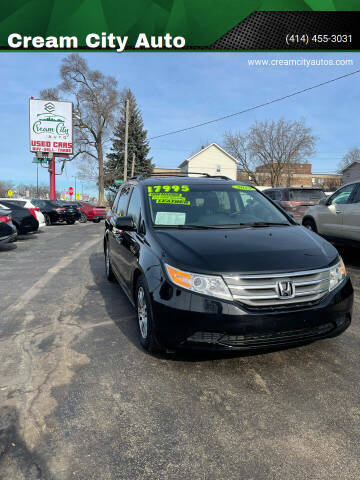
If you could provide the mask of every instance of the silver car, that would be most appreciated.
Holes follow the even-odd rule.
[[[353,244],[360,247],[360,182],[358,181],[346,185],[340,188],[334,193],[330,197],[322,199],[319,204],[308,208],[305,213],[302,222],[304,226],[335,242]]]

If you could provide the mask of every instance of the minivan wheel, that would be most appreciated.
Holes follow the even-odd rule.
[[[105,267],[106,275],[107,279],[111,282],[116,282],[116,278],[113,272],[110,259],[109,252],[108,242],[106,242],[105,249]]]
[[[317,233],[317,230],[316,225],[314,220],[310,218],[307,218],[302,222],[303,226],[312,231],[316,233]]]
[[[138,326],[139,340],[144,349],[151,353],[161,352],[163,349],[156,339],[154,331],[154,323],[151,305],[151,301],[149,293],[143,277],[141,275],[137,282],[135,297]]]

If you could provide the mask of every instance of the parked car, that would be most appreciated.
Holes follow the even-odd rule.
[[[149,351],[186,348],[252,349],[306,343],[340,334],[348,327],[351,321],[353,289],[343,262],[336,249],[324,239],[298,224],[282,209],[253,187],[227,179],[176,176],[164,178],[139,177],[123,184],[105,221],[104,246],[106,276],[111,281],[117,280],[136,309],[140,343]]]
[[[32,203],[29,199],[23,198],[0,198],[0,203],[3,199],[4,200],[12,204],[15,204],[21,207],[26,208],[27,208],[34,217],[38,220],[40,229],[46,225],[45,219],[39,208]]]
[[[98,206],[85,202],[78,202],[79,207],[82,215],[81,221],[85,223],[87,221],[91,221],[95,223],[99,223],[101,220],[106,218],[106,208],[102,206]]]
[[[65,222],[68,224],[74,224],[76,220],[79,220],[81,215],[79,210],[76,206],[70,205],[60,200],[54,200],[54,201],[39,199],[32,199],[32,202],[40,209],[44,216],[47,225],[60,222]]]
[[[15,204],[11,203],[6,200],[1,200],[0,204],[0,208],[6,208],[12,211],[11,212],[12,222],[16,228],[18,235],[22,234],[21,235],[37,231],[39,227],[39,223],[33,214],[30,213],[28,209]]]
[[[326,196],[323,190],[319,188],[313,188],[301,187],[297,188],[293,187],[280,187],[268,189],[263,191],[268,197],[277,203],[289,213],[293,216],[296,221],[300,223],[306,210],[309,206],[318,204],[321,199],[326,198]]]
[[[17,237],[17,233],[15,225],[12,223],[11,210],[0,206],[0,244],[8,243],[11,242],[16,241]]]
[[[346,185],[340,188],[331,196],[321,200],[319,204],[308,208],[304,216],[302,224],[309,229],[323,236],[336,243],[342,243],[360,246],[360,182],[355,182]]]

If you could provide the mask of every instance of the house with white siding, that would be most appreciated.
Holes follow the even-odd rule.
[[[360,162],[358,161],[354,161],[349,165],[342,170],[342,184],[346,184],[352,182],[360,181]]]
[[[230,179],[237,180],[237,163],[236,159],[223,149],[217,143],[212,143],[206,147],[202,147],[200,151],[196,153],[181,163],[179,167],[182,172],[190,174],[193,172],[200,173],[205,173],[216,176],[216,175],[229,177]]]

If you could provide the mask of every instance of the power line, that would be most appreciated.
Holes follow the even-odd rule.
[[[349,73],[332,79],[312,86],[295,92],[272,100],[243,110],[235,113],[224,116],[208,121],[188,127],[181,129],[172,131],[159,135],[149,138],[149,140],[153,140],[159,138],[190,130],[196,128],[213,123],[223,120],[245,113],[255,110],[260,108],[292,97],[325,85],[332,83],[336,81],[356,74],[360,72],[360,69]]]

